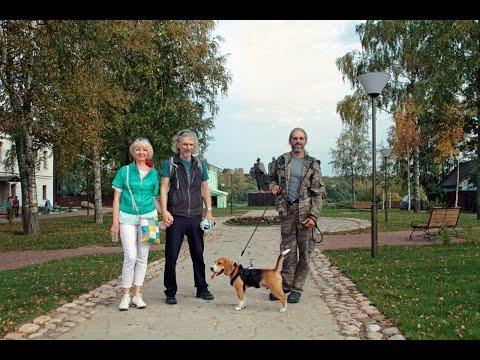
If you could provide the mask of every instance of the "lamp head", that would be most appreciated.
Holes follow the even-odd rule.
[[[392,150],[390,149],[381,149],[380,152],[382,156],[382,157],[387,158],[389,158],[390,155]]]
[[[383,90],[387,83],[390,78],[389,74],[382,72],[370,72],[357,76],[358,81],[359,81],[368,95],[372,97],[377,97]]]

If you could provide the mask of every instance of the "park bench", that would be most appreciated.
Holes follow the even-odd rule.
[[[356,209],[371,209],[371,207],[372,203],[370,202],[359,201],[355,201],[353,205],[353,208]]]
[[[459,217],[461,207],[451,208],[434,207],[431,210],[429,219],[427,223],[413,222],[411,223],[412,231],[410,235],[406,240],[412,240],[413,232],[419,231],[423,231],[423,235],[424,239],[435,242],[435,238],[431,232],[432,229],[437,229],[437,231],[443,227],[446,227],[455,231],[456,236],[458,237],[458,233],[456,229]]]

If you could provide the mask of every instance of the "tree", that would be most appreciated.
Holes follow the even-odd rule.
[[[423,21],[371,20],[357,26],[356,30],[360,37],[363,51],[352,51],[341,58],[337,59],[337,67],[356,89],[360,87],[356,76],[369,71],[387,71],[393,76],[383,91],[378,107],[389,106],[392,113],[405,98],[411,99],[415,105],[415,112],[421,116],[423,109],[423,104],[427,82],[431,73],[431,62],[427,61],[429,50],[424,39],[430,34],[429,23]],[[419,199],[419,148],[413,148],[413,161],[415,212],[419,211],[420,206]],[[418,122],[421,118],[413,119],[417,124],[416,128],[419,129]]]
[[[364,101],[363,103],[358,92],[351,96],[346,96],[342,101],[337,104],[337,113],[339,113],[342,120],[343,128],[341,133],[336,142],[336,148],[329,151],[333,160],[329,162],[332,166],[335,173],[351,178],[352,207],[355,201],[355,175],[366,175],[368,168],[368,163],[371,159],[368,150],[370,146],[368,139],[367,123],[368,117],[368,110]]]
[[[95,199],[95,222],[102,222],[101,200],[102,172],[109,167],[113,172],[121,165],[129,162],[128,147],[137,136],[148,136],[155,150],[155,158],[159,160],[171,154],[170,145],[172,135],[181,128],[190,128],[199,134],[201,153],[210,139],[208,133],[213,127],[213,119],[218,111],[217,100],[219,94],[225,95],[232,78],[225,67],[226,56],[219,54],[218,42],[222,39],[213,35],[215,21],[96,21],[7,21],[0,21],[0,121],[15,143],[22,185],[24,232],[30,234],[39,231],[35,182],[35,164],[37,150],[46,146],[55,148],[56,172],[65,176],[79,155],[90,160],[94,175]]]
[[[415,105],[411,99],[407,98],[401,103],[399,108],[395,110],[393,118],[395,125],[393,129],[393,135],[390,140],[396,158],[404,160],[407,165],[407,189],[408,198],[411,199],[410,184],[411,184],[410,177],[410,160],[412,152],[420,146],[420,136],[417,122],[418,116]],[[409,200],[408,205],[408,210],[410,210],[411,205]]]
[[[435,71],[432,75],[432,97],[438,103],[458,102],[465,119],[465,151],[476,151],[476,168],[477,174],[476,178],[477,198],[477,219],[480,219],[480,96],[480,65],[478,61],[480,57],[480,22],[476,20],[448,20],[434,22],[432,27],[434,31],[433,36],[429,40],[428,45],[432,53],[432,61],[435,65]]]
[[[37,85],[35,74],[39,70],[35,67],[38,59],[42,54],[36,46],[36,40],[39,35],[37,20],[25,21],[1,20],[0,25],[0,103],[1,127],[6,130],[15,146],[20,176],[22,196],[22,221],[24,233],[29,235],[38,233],[40,229],[38,218],[38,206],[35,171],[37,160],[37,152],[42,146],[35,135],[37,134],[35,110],[35,89]]]

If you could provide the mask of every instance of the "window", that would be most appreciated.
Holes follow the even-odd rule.
[[[47,161],[48,157],[48,151],[44,151],[43,154],[43,161],[44,165],[43,167],[44,169],[48,169],[48,165]]]
[[[43,184],[42,193],[43,200],[47,199],[47,187],[48,186],[44,185]]]

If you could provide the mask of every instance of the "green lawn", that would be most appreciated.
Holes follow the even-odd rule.
[[[391,319],[394,323],[408,339],[436,339],[440,340],[451,339],[480,339],[480,316],[478,298],[480,291],[480,277],[478,273],[480,258],[480,244],[457,244],[449,246],[444,245],[432,246],[380,246],[377,257],[372,258],[369,249],[323,250],[331,263],[337,267],[356,284],[358,289],[367,296],[382,313]]]

